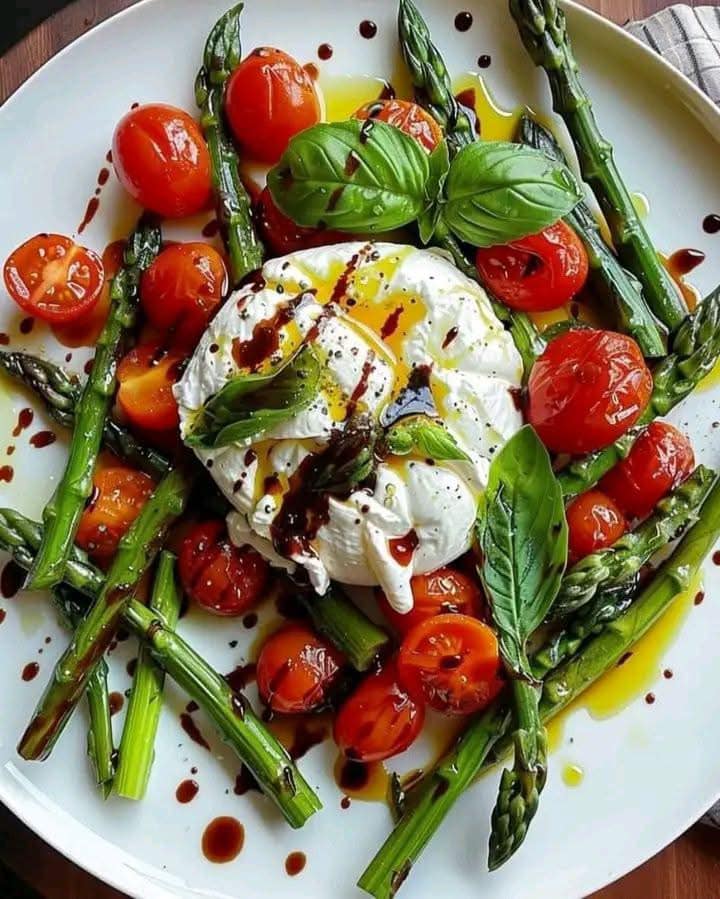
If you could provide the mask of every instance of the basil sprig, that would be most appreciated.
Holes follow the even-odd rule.
[[[194,427],[186,439],[188,446],[216,448],[257,436],[284,422],[309,405],[317,395],[322,367],[312,347],[304,347],[281,366],[268,374],[238,374],[205,404]]]
[[[423,417],[401,420],[388,430],[384,438],[384,448],[390,454],[403,456],[415,452],[436,461],[469,461],[469,457],[458,445],[455,439],[441,423]]]
[[[479,247],[501,244],[537,233],[565,216],[582,198],[576,179],[562,163],[529,146],[502,142],[476,142],[466,147],[450,162],[445,140],[429,155],[415,140],[397,128],[375,119],[319,124],[296,135],[267,179],[276,206],[300,226],[338,229],[350,233],[382,233],[417,222],[422,242],[429,243],[435,234],[450,231],[458,238]]]

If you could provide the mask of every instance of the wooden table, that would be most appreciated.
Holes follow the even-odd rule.
[[[618,883],[597,894],[593,899],[705,899],[720,895],[720,833],[698,824],[664,851]],[[121,894],[105,886],[69,862],[45,844],[0,806],[0,860],[19,875],[19,881],[0,865],[0,897],[7,899],[29,899],[37,894],[23,885],[28,882],[45,899],[122,899]],[[134,0],[76,0],[71,5],[34,31],[0,60],[0,103],[40,65],[75,38],[109,16],[133,4]],[[590,7],[620,23],[648,15],[667,5],[666,0],[582,0]],[[703,0],[705,4],[720,5],[720,0]],[[691,5],[702,5],[698,0],[691,0]]]

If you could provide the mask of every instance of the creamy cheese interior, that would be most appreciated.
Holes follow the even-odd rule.
[[[233,507],[227,523],[234,542],[251,544],[276,565],[290,569],[303,565],[316,591],[325,592],[331,579],[353,585],[380,585],[393,607],[402,613],[412,609],[411,576],[433,570],[456,559],[469,547],[479,499],[486,486],[490,457],[523,424],[515,399],[521,383],[522,362],[511,338],[499,322],[484,291],[438,253],[403,245],[348,243],[304,251],[267,262],[257,282],[238,291],[225,304],[204,335],[175,393],[180,405],[182,433],[186,435],[202,405],[240,371],[268,371],[306,342],[312,342],[324,362],[319,391],[311,405],[261,437],[218,449],[196,451]],[[416,384],[417,397],[436,414],[472,461],[435,461],[416,455],[387,457],[377,465],[376,477],[346,496],[324,496],[319,507],[303,493],[303,478],[317,456],[346,425],[349,415],[363,413],[377,420],[409,395],[408,383]],[[296,529],[304,521],[305,534]]]

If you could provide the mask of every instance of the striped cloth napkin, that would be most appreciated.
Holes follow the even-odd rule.
[[[642,21],[629,23],[626,27],[629,32],[647,44],[656,52],[665,58],[697,85],[716,103],[720,104],[720,6],[705,6],[692,8],[685,5],[673,5]],[[720,829],[720,801],[702,818],[702,822]]]

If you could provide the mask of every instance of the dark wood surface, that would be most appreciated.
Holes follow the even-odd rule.
[[[38,895],[47,899],[121,899],[121,894],[105,886],[70,863],[40,840],[0,805],[0,898],[5,899],[29,899]],[[674,844],[618,883],[597,894],[593,899],[709,899],[720,896],[720,833],[697,824]],[[77,0],[38,28],[0,58],[0,103],[44,62],[74,39],[107,17],[133,4],[134,0]],[[620,23],[648,15],[667,5],[666,0],[584,0],[585,4]],[[720,5],[720,0],[703,0],[707,4]],[[694,0],[690,5],[702,5]]]

